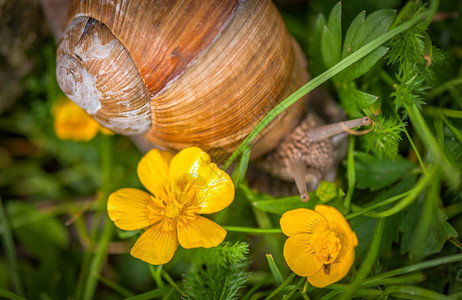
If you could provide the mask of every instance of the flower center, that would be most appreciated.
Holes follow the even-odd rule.
[[[174,203],[170,203],[166,205],[165,212],[165,216],[168,218],[172,219],[176,219],[180,214],[180,208]]]
[[[336,234],[332,231],[326,230],[326,231],[318,233],[313,234],[311,239],[310,244],[314,252],[315,257],[321,264],[328,265],[335,261],[339,253],[342,246],[339,239]]]

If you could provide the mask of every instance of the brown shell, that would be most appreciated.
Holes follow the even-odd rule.
[[[215,155],[229,154],[240,144],[262,117],[276,105],[308,80],[303,56],[290,36],[279,14],[271,1],[254,0],[198,1],[191,0],[175,1],[141,1],[102,0],[98,1],[75,1],[70,12],[70,26],[66,31],[58,49],[58,81],[65,92],[104,125],[122,134],[144,134],[152,142],[163,147],[177,149],[195,145]],[[252,156],[256,157],[274,148],[278,141],[294,128],[300,119],[303,112],[304,103],[299,101],[269,125],[253,144]],[[117,38],[117,42],[112,41],[111,34]],[[86,70],[74,71],[77,66]],[[89,84],[90,75],[95,82]],[[138,87],[141,80],[145,86]],[[86,87],[80,87],[85,81]],[[82,97],[86,94],[92,97]]]

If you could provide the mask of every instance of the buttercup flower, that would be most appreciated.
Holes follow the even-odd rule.
[[[111,194],[108,201],[107,206],[109,217],[119,229],[128,230],[146,229],[131,249],[131,255],[151,264],[159,265],[169,262],[172,258],[179,244],[186,249],[201,247],[208,248],[218,246],[224,239],[226,235],[226,230],[214,222],[199,215],[218,212],[228,206],[234,200],[234,186],[229,176],[210,161],[209,155],[196,147],[190,147],[183,150],[173,157],[170,153],[154,149],[147,153],[140,161],[138,165],[138,176],[141,182],[151,194],[132,188],[123,188]]]
[[[355,255],[355,248],[358,244],[357,236],[341,213],[333,207],[325,205],[317,205],[314,210],[301,208],[289,211],[283,214],[280,220],[282,232],[289,237],[286,241],[284,247],[284,256],[287,263],[291,270],[300,276],[306,276],[311,285],[321,288],[338,281],[344,277],[350,269],[353,263]]]
[[[76,104],[66,97],[59,99],[53,110],[54,118],[54,126],[57,137],[63,140],[86,141],[93,139],[99,131],[105,134],[113,134],[110,130],[105,128],[100,125],[81,108]]]

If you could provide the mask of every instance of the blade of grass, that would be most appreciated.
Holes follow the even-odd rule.
[[[16,293],[21,296],[25,296],[20,274],[19,276],[18,262],[15,249],[15,245],[13,240],[13,236],[8,216],[4,207],[2,198],[0,196],[0,223],[3,230],[1,235],[3,247],[5,252],[7,261],[9,266],[13,288]]]
[[[344,201],[344,205],[347,212],[349,212],[350,211],[351,201],[354,191],[356,183],[356,176],[354,162],[354,154],[355,140],[353,136],[349,136],[349,145],[347,161],[347,172],[348,186],[348,190],[345,196]]]
[[[435,165],[428,174],[422,174],[418,182],[406,197],[405,197],[390,209],[380,212],[374,214],[370,214],[370,216],[380,218],[387,217],[397,213],[410,205],[427,186],[427,185],[431,183],[433,176],[436,171]]]
[[[383,280],[395,276],[400,275],[417,271],[424,269],[438,266],[457,262],[462,261],[462,253],[453,255],[442,257],[407,266],[400,268],[371,277],[365,280],[361,284],[361,286],[377,285]]]
[[[267,300],[271,299],[279,293],[295,278],[296,275],[297,274],[293,273],[280,285],[269,295],[264,299]]]
[[[282,284],[283,280],[282,274],[275,262],[272,255],[270,254],[266,254],[267,261],[271,271],[275,280],[278,285]]]
[[[383,293],[385,297],[384,300],[389,295],[395,295],[399,297],[410,299],[433,299],[448,300],[452,298],[436,292],[426,289],[414,286],[404,285],[397,285],[395,286],[389,286],[385,289]]]
[[[413,26],[418,22],[427,17],[428,13],[424,12],[414,16],[413,18],[396,27],[365,45],[330,68],[304,85],[275,107],[264,117],[260,121],[252,131],[233,153],[226,162],[224,166],[225,169],[229,167],[231,163],[235,160],[250,143],[264,128],[268,124],[281,113],[305,95],[351,65],[367,55],[373,51],[378,47],[395,36],[405,31]]]
[[[440,167],[443,172],[448,183],[452,188],[456,188],[460,182],[460,172],[453,166],[450,163],[446,157],[437,143],[431,131],[417,106],[414,103],[410,105],[406,104],[405,107],[411,121],[414,125],[417,133],[429,151],[434,157],[435,161]]]
[[[135,294],[131,291],[121,286],[115,282],[99,274],[97,274],[97,279],[102,283],[113,290],[117,292],[122,296],[126,298],[127,298],[135,296]]]
[[[385,221],[385,218],[380,218],[376,226],[369,250],[366,257],[362,263],[353,283],[351,284],[343,294],[341,299],[349,299],[355,292],[367,276],[371,271],[377,259],[380,248]]]
[[[113,166],[112,145],[112,136],[101,136],[100,154],[102,175],[101,196],[98,202],[98,209],[93,224],[91,246],[87,250],[85,263],[87,263],[80,275],[83,277],[83,290],[82,299],[87,300],[93,299],[97,284],[98,279],[98,275],[101,271],[107,255],[107,249],[110,241],[111,241],[114,230],[114,226],[107,216],[105,208],[107,199],[111,190]],[[101,221],[104,223],[101,235],[98,238],[97,234]],[[94,256],[91,252],[92,246],[96,244],[96,250]],[[80,295],[78,291],[76,295]]]
[[[159,288],[148,292],[131,297],[126,299],[127,300],[149,300],[160,297],[168,293],[168,291],[172,289],[173,288],[166,287],[162,287],[164,288]]]
[[[4,297],[5,299],[18,300],[27,300],[27,299],[23,297],[6,290],[0,289],[0,297]]]

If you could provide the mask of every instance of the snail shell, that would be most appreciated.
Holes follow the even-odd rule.
[[[270,0],[182,1],[157,1],[87,0],[74,2],[70,9],[68,25],[59,44],[57,54],[57,77],[59,85],[68,96],[103,125],[119,133],[129,135],[143,135],[151,142],[162,147],[178,150],[190,146],[199,146],[216,157],[226,155],[235,150],[264,115],[308,80],[305,62],[300,50],[289,34],[277,10]],[[252,143],[252,158],[258,157],[275,147],[282,137],[294,129],[304,113],[304,101],[298,101],[266,127]]]

